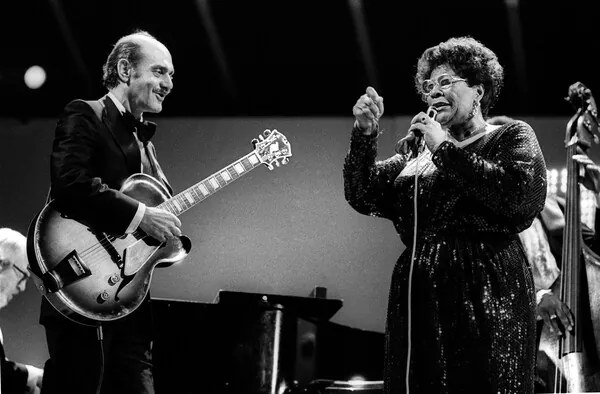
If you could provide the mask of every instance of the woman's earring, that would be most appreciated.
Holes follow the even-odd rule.
[[[480,104],[478,100],[474,100],[473,103],[472,108],[469,114],[468,118],[470,119],[474,117],[477,114],[479,107]]]

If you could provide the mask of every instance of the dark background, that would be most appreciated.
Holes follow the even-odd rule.
[[[104,0],[100,1],[60,0],[3,1],[0,29],[2,35],[0,71],[0,114],[20,117],[55,116],[72,97],[94,98],[104,93],[100,82],[102,65],[111,47],[119,37],[137,28],[145,29],[165,43],[172,53],[176,71],[175,88],[161,116],[347,116],[358,95],[370,84],[386,99],[386,111],[391,114],[413,114],[423,107],[414,92],[412,78],[416,61],[424,49],[453,36],[470,35],[484,43],[497,53],[506,70],[506,87],[495,112],[517,115],[567,115],[571,108],[562,100],[570,83],[579,80],[594,90],[599,82],[597,65],[592,59],[599,53],[597,4],[591,0],[575,0],[552,2],[542,0],[428,1],[325,0],[277,1],[178,0],[169,2],[153,0]],[[34,63],[44,67],[48,76],[47,83],[38,91],[28,91],[22,84],[23,71]]]

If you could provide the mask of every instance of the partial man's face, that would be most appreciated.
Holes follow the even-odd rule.
[[[25,290],[28,277],[29,279],[29,274],[27,270],[27,260],[24,252],[19,252],[9,247],[5,248],[0,248],[0,308],[2,308],[8,304],[12,298],[20,292]]]
[[[133,71],[130,83],[128,95],[132,113],[137,116],[144,112],[159,113],[162,109],[162,104],[165,98],[171,91],[173,87],[173,79],[174,70],[170,53],[161,43],[149,40],[141,42],[142,50],[141,48],[142,57],[137,66]]]

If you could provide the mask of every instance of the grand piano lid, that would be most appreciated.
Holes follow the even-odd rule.
[[[307,319],[328,320],[343,306],[343,300],[339,299],[334,299],[296,296],[276,294],[243,292],[226,290],[220,289],[214,301],[220,305],[232,307],[267,307],[289,311],[295,314],[299,317]]]

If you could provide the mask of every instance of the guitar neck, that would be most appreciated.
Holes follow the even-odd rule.
[[[159,205],[157,207],[166,210],[178,216],[204,200],[211,195],[215,193],[260,165],[262,163],[254,150],[245,156],[211,175]]]

